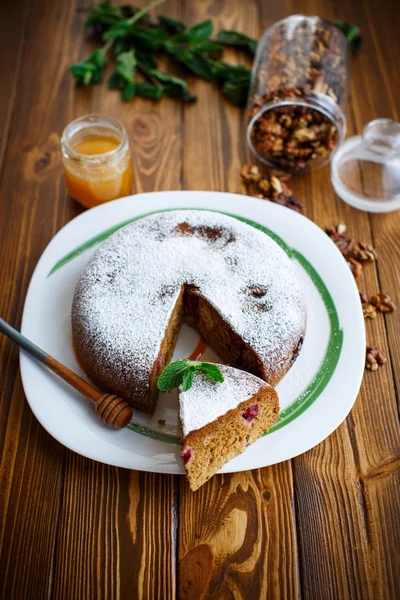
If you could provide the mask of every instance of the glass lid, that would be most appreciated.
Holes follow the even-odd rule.
[[[377,119],[367,124],[364,129],[362,135],[352,137],[346,140],[338,149],[332,158],[331,167],[331,177],[333,186],[337,194],[346,202],[356,208],[369,212],[388,212],[400,209],[400,123],[389,119]]]

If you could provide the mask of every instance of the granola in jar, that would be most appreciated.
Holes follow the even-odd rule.
[[[317,17],[294,15],[277,23],[267,30],[260,42],[254,65],[248,105],[248,141],[251,150],[259,159],[273,168],[291,172],[299,172],[315,168],[327,163],[334,150],[344,137],[346,125],[343,110],[347,94],[347,42],[341,31],[332,24]]]

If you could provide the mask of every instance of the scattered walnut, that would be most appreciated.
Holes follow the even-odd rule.
[[[280,181],[277,177],[273,176],[271,176],[270,181],[272,186],[274,190],[277,194],[281,194],[283,190],[282,191],[282,186]]]
[[[359,278],[362,272],[362,266],[359,262],[352,258],[347,258],[347,262],[350,268],[355,279]]]
[[[368,370],[374,371],[387,362],[387,359],[384,353],[375,346],[367,346],[366,351],[366,355],[365,368]]]
[[[362,305],[366,304],[368,303],[368,299],[365,293],[359,291],[360,300]]]
[[[337,233],[337,234],[331,237],[331,238],[337,246],[342,254],[346,257],[351,255],[354,245],[354,240],[350,238],[350,236],[346,233],[341,234]]]
[[[338,226],[334,227],[330,227],[325,230],[327,234],[331,239],[337,246],[343,256],[347,257],[352,255],[352,251],[354,247],[354,241],[346,232],[346,227],[342,222]]]
[[[266,176],[264,176],[260,178],[258,182],[258,187],[262,193],[263,192],[264,194],[268,194],[268,193],[271,187],[270,180],[270,178]]]
[[[362,242],[360,242],[353,248],[352,254],[355,259],[359,261],[365,262],[370,261],[368,262],[373,262],[377,260],[377,254],[374,248],[370,244]]]
[[[336,227],[332,226],[326,229],[325,230],[328,235],[337,246],[343,255],[347,260],[352,259],[358,262],[373,262],[377,260],[377,254],[374,248],[370,244],[363,242],[356,243],[348,234],[346,225],[343,223],[339,223]]]
[[[241,176],[243,180],[246,184],[249,183],[256,182],[260,179],[261,175],[260,176],[259,168],[257,165],[249,164],[243,164],[241,171]]]
[[[285,182],[289,178],[286,176],[281,178],[278,174],[261,175],[258,170],[258,179],[256,183],[257,187],[259,193],[254,194],[253,186],[249,185],[254,182],[251,180],[245,181],[247,188],[247,192],[256,197],[271,201],[287,207],[300,213],[302,212],[302,206]],[[241,173],[243,179],[243,171],[250,172],[253,165],[248,164],[243,166]]]
[[[371,304],[365,304],[367,305],[363,306],[363,312],[364,318],[369,318],[374,319],[376,316],[376,307]]]
[[[274,202],[287,207],[295,211],[295,212],[302,213],[303,209],[301,204],[294,195],[288,196],[284,194],[279,194],[272,199]]]
[[[383,293],[379,293],[371,297],[371,303],[379,312],[386,313],[392,312],[396,310],[396,306],[395,305],[389,296]]]

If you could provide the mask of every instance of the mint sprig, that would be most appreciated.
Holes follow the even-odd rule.
[[[192,386],[194,376],[196,371],[202,371],[210,380],[223,383],[224,379],[223,376],[218,366],[212,363],[207,363],[199,361],[194,361],[187,359],[182,359],[171,363],[164,369],[158,379],[157,386],[160,391],[167,391],[182,386],[182,391],[185,392],[189,390]]]

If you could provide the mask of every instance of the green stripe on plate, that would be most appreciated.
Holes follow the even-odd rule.
[[[325,354],[320,367],[307,387],[288,407],[281,411],[279,420],[265,435],[269,434],[283,427],[298,417],[314,403],[330,381],[338,363],[343,343],[343,332],[340,328],[338,316],[334,302],[327,288],[322,279],[310,262],[298,251],[288,246],[283,239],[269,229],[258,223],[240,216],[214,210],[210,212],[218,212],[235,218],[263,232],[273,239],[286,253],[292,260],[297,260],[307,273],[317,289],[326,308],[330,323],[330,335]],[[57,261],[48,274],[49,277],[72,260],[94,246],[102,242],[118,230],[128,224],[152,214],[171,211],[176,209],[171,208],[166,210],[153,211],[122,222],[89,239]],[[142,435],[164,442],[175,444],[179,444],[179,437],[153,430],[146,426],[136,422],[128,424],[128,428]],[[185,209],[178,210],[209,210],[207,209]]]

